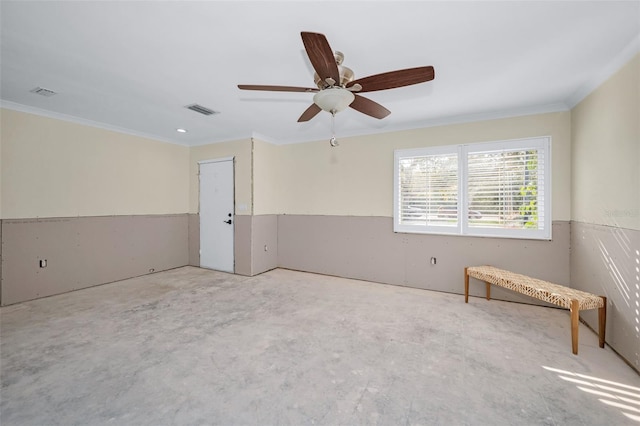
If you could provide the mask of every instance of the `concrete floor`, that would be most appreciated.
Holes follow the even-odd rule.
[[[640,377],[609,348],[598,349],[597,336],[581,323],[579,356],[571,354],[569,314],[562,310],[475,298],[465,305],[463,296],[418,290],[278,269],[252,278],[186,267],[3,308],[1,312],[1,425],[179,425],[202,424],[237,425],[370,424],[393,425],[607,425],[640,424]]]

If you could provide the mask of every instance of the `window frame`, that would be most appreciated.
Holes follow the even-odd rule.
[[[485,237],[548,240],[552,240],[552,203],[551,136],[537,137],[486,142],[437,146],[394,150],[394,171],[393,218],[394,222],[393,231],[397,233],[410,233]],[[540,211],[543,216],[542,223],[542,229],[531,229],[521,228],[517,229],[470,226],[468,216],[463,214],[469,209],[468,155],[477,153],[501,151],[520,151],[522,150],[536,150],[542,153],[542,158],[538,164],[543,168],[542,181],[538,188],[538,206],[543,206]],[[458,183],[457,226],[450,226],[419,224],[400,224],[400,159],[411,157],[440,155],[457,153],[458,159],[458,171],[457,175]]]

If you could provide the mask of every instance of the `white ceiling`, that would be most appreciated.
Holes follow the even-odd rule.
[[[380,121],[347,108],[336,116],[337,137],[375,133],[440,124],[569,109],[640,49],[640,1],[499,1],[448,2],[422,1],[329,1],[187,2],[123,1],[37,2],[1,1],[0,96],[4,107],[37,113],[185,145],[195,145],[246,138],[255,135],[277,144],[327,139],[331,136],[331,116],[323,112],[307,123],[295,122],[312,101],[312,93],[255,92],[238,90],[237,84],[262,84],[313,87],[313,71],[300,38],[300,31],[323,32],[334,50],[345,53],[345,64],[355,72],[356,78],[409,67],[433,65],[437,76],[432,82],[363,95],[391,109],[391,115]],[[194,102],[221,112],[208,117],[183,108]],[[29,92],[39,86],[59,93],[45,98]],[[176,133],[178,127],[189,129],[187,134]]]

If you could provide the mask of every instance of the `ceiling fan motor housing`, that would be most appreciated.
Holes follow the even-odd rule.
[[[340,80],[337,85],[342,87],[346,87],[346,84],[354,80],[355,76],[353,71],[349,68],[342,65],[344,59],[344,55],[342,52],[336,51],[334,55],[336,62],[340,78]],[[322,90],[323,89],[336,85],[336,82],[330,83],[326,81],[326,79],[323,80],[317,73],[314,73],[314,81],[317,87]]]

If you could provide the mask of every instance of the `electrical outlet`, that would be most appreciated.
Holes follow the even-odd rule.
[[[39,267],[42,268],[46,268],[47,266],[47,261],[46,259],[43,259],[39,260]]]

